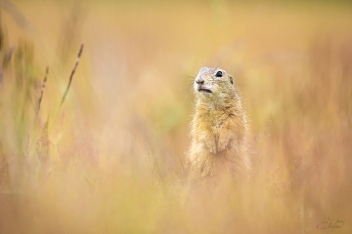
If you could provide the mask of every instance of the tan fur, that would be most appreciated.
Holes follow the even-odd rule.
[[[203,67],[199,72],[194,82],[194,88],[196,99],[195,111],[191,125],[192,144],[188,154],[188,158],[192,175],[197,178],[202,178],[210,176],[215,176],[224,173],[236,178],[241,174],[247,174],[250,168],[250,162],[247,152],[247,135],[248,127],[246,114],[242,106],[241,100],[237,90],[231,82],[232,78],[226,71],[218,68],[207,68]],[[203,87],[211,91],[211,93],[197,90]],[[218,71],[222,71],[222,77],[215,77]],[[205,83],[199,84],[203,81]]]

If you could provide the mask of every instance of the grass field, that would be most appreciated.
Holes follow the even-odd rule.
[[[159,1],[45,1],[1,1],[0,86],[0,233],[329,233],[352,233],[352,5],[347,2],[282,2],[272,1],[243,3],[227,1],[171,1],[167,3]],[[193,198],[192,205],[185,203],[187,179],[184,172],[185,153],[190,145],[189,126],[192,117],[194,98],[191,84],[199,69],[204,66],[222,68],[235,76],[235,83],[242,95],[251,125],[250,146],[253,167],[251,183],[241,189],[233,189],[232,184],[225,184],[225,190],[231,191],[231,196],[226,198],[220,192],[210,196],[205,192]],[[81,44],[85,43],[83,52],[64,103],[60,105]],[[38,103],[47,66],[49,70],[39,112]]]

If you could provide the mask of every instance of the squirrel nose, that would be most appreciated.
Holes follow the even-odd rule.
[[[195,81],[196,83],[200,85],[204,84],[204,80],[201,78],[197,78]]]

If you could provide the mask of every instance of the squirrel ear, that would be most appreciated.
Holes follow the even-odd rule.
[[[230,83],[233,84],[233,77],[231,76],[229,76],[230,80]]]

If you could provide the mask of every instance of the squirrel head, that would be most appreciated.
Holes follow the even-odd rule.
[[[219,68],[210,68],[204,67],[200,69],[200,70],[197,76],[194,81],[194,89],[196,96],[202,100],[206,100],[208,101],[221,99],[222,97],[226,97],[230,94],[235,92],[235,88],[233,83],[233,77],[224,70]]]

